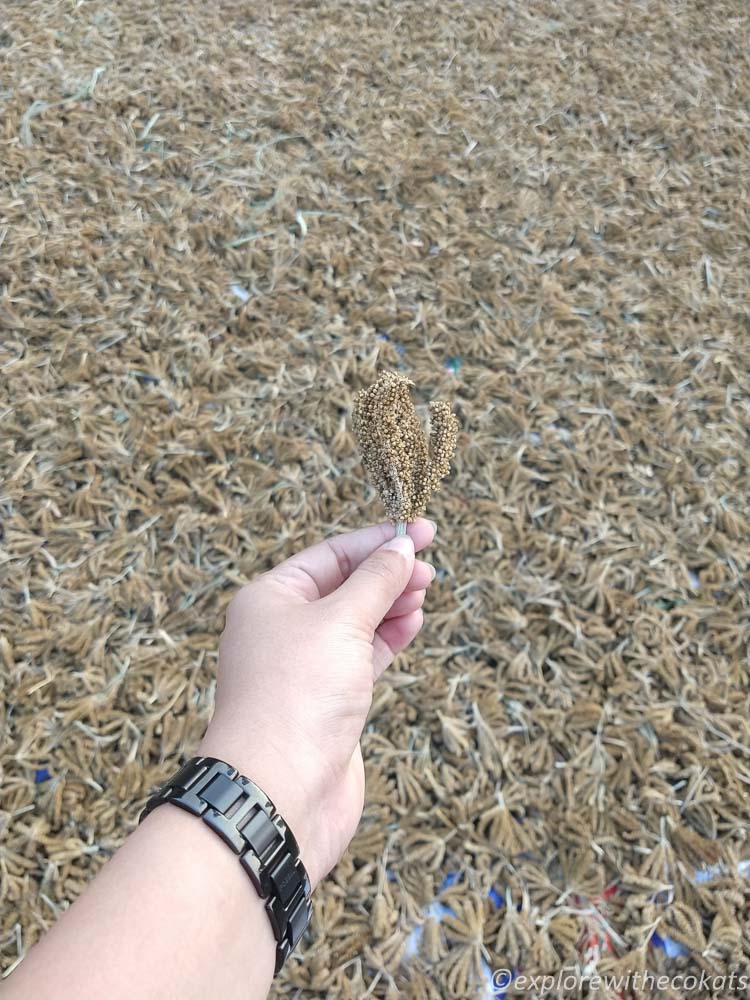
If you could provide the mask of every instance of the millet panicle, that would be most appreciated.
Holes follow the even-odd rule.
[[[358,393],[355,399],[353,415],[353,427],[359,446],[364,467],[370,480],[377,489],[386,509],[387,516],[405,531],[405,524],[424,514],[431,495],[439,488],[440,481],[449,473],[457,442],[458,422],[448,403],[436,401],[430,403],[430,437],[429,446],[411,399],[410,388],[415,383],[398,373],[386,371],[382,373],[374,384]]]

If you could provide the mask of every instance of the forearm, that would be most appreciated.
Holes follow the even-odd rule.
[[[204,823],[174,806],[164,805],[154,811],[131,835],[85,891],[0,988],[1,1000],[166,1000],[172,998],[183,1000],[259,1000],[267,995],[274,971],[275,941],[262,901],[231,851]]]
[[[224,760],[258,785],[275,806],[295,839],[312,888],[334,867],[356,830],[364,801],[364,767],[358,742],[372,701],[373,681],[420,630],[425,589],[435,574],[414,556],[434,536],[434,527],[422,519],[409,526],[409,537],[394,540],[391,524],[364,529],[309,548],[240,590],[230,605],[221,642],[215,713],[196,754]],[[0,987],[0,1000],[263,1000],[275,969],[276,944],[265,906],[232,850],[206,824],[166,802],[148,816],[69,910]]]

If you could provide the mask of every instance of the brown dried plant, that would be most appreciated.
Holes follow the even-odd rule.
[[[424,514],[431,495],[439,488],[440,482],[449,472],[457,441],[458,421],[447,402],[435,401],[430,403],[430,438],[428,443],[410,395],[411,380],[397,373],[387,371],[382,373],[374,384],[358,393],[354,402],[353,426],[367,475],[377,489],[386,509],[387,516],[397,524],[397,529],[403,532],[407,523]]]

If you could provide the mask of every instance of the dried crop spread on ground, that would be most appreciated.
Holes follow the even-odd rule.
[[[750,727],[748,723],[749,538],[748,111],[747,7],[742,3],[455,3],[37,3],[6,3],[1,28],[0,350],[3,742],[0,955],[9,969],[132,830],[148,792],[194,747],[209,714],[221,615],[239,582],[327,532],[358,526],[382,515],[357,458],[350,422],[353,395],[387,367],[415,378],[419,400],[452,399],[462,427],[455,471],[430,507],[441,528],[433,555],[438,570],[421,639],[379,687],[364,744],[369,800],[359,836],[319,893],[303,961],[290,961],[278,991],[303,997],[471,996],[488,966],[549,972],[580,962],[593,937],[602,943],[598,969],[749,971],[750,884],[737,866],[749,856]],[[457,878],[439,897],[454,912],[439,923],[423,913],[450,873]],[[691,948],[669,960],[653,933]]]

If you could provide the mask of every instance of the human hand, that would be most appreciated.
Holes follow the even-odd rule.
[[[245,585],[231,601],[221,641],[214,715],[198,752],[225,760],[263,788],[292,829],[313,887],[335,865],[357,829],[364,802],[364,770],[359,742],[372,699],[374,682],[392,661],[415,637],[423,624],[422,604],[435,570],[414,556],[434,539],[435,525],[422,517],[408,526],[408,537],[395,539],[393,524],[386,523],[330,538],[297,554]]]

